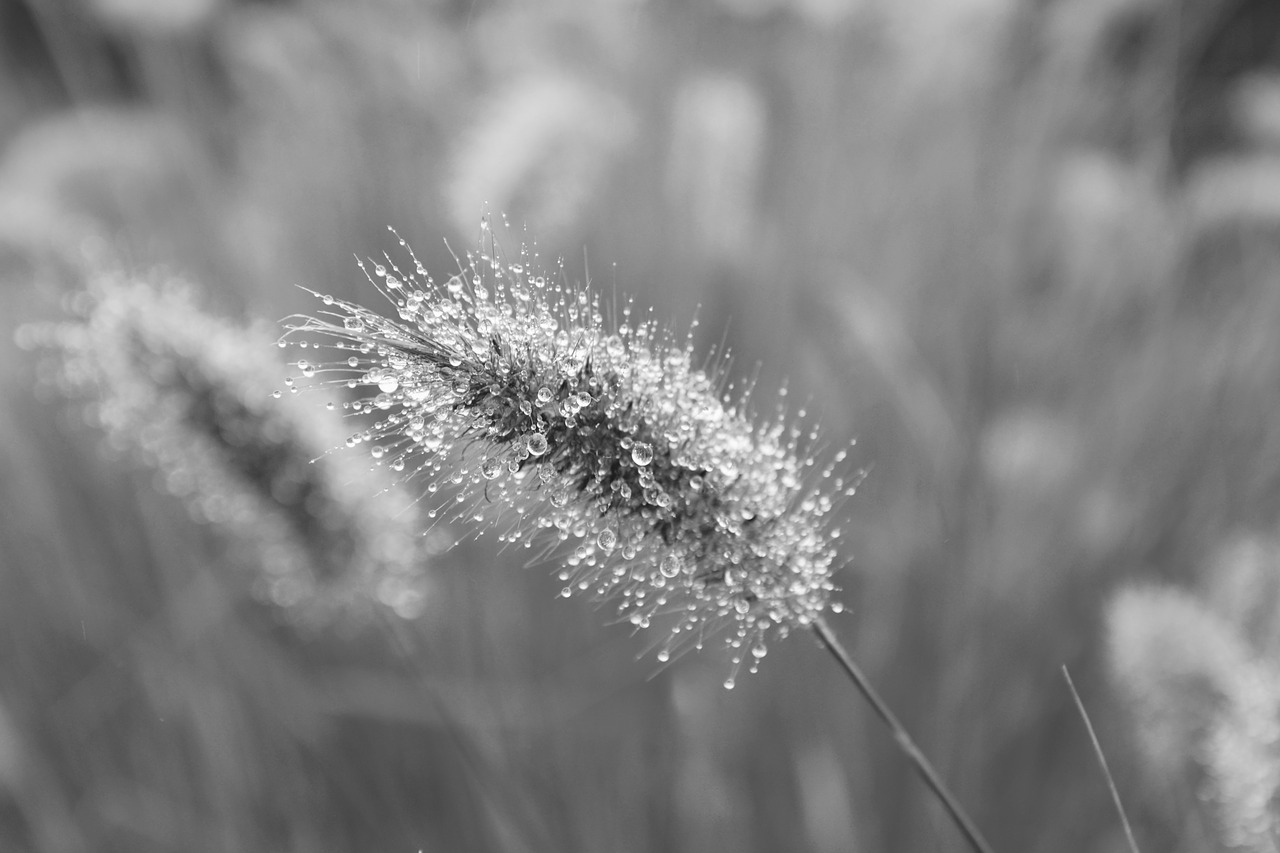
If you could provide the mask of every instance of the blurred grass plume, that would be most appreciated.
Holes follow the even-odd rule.
[[[195,286],[162,272],[136,277],[110,267],[88,274],[87,286],[67,299],[74,320],[24,326],[17,331],[20,344],[46,351],[45,376],[64,396],[81,402],[85,421],[104,432],[110,449],[131,454],[157,471],[163,489],[183,501],[193,518],[225,531],[228,548],[262,570],[254,585],[256,593],[300,620],[319,624],[378,601],[406,617],[418,615],[428,590],[432,539],[425,536],[416,504],[405,491],[346,454],[329,454],[344,433],[339,415],[272,398],[284,367],[270,327],[261,323],[243,325],[212,315],[199,305]]]
[[[1227,619],[1189,593],[1166,587],[1133,587],[1117,595],[1109,611],[1111,666],[1116,687],[1132,711],[1142,752],[1154,778],[1162,779],[1167,795],[1175,795],[1181,785],[1195,793],[1195,800],[1210,807],[1205,820],[1221,849],[1240,849],[1255,853],[1274,853],[1280,840],[1280,682],[1275,673],[1275,661],[1260,660]]]

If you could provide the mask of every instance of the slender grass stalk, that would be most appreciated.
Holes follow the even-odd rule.
[[[897,744],[931,790],[938,798],[970,846],[978,853],[992,853],[992,849],[969,816],[948,789],[935,769],[919,748],[888,705],[875,689],[834,634],[824,618],[818,617],[811,626],[820,641],[832,654],[881,719],[890,729]]]
[[[1088,714],[1067,667],[1063,664],[1062,673],[1086,727],[1096,755],[1108,785],[1112,798],[1125,832],[1128,844],[1133,853],[1140,853],[1135,837],[1100,743]]]

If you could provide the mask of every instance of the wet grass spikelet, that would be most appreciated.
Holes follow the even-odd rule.
[[[358,398],[343,404],[363,425],[345,443],[368,446],[373,457],[419,486],[432,518],[455,520],[476,534],[490,530],[504,543],[532,548],[531,562],[560,558],[564,597],[582,593],[616,604],[619,614],[639,629],[662,620],[671,631],[659,644],[659,661],[720,634],[731,648],[734,674],[744,659],[753,670],[766,653],[768,640],[810,625],[829,607],[839,532],[830,522],[858,479],[837,474],[846,453],[819,469],[814,447],[816,435],[777,419],[758,425],[748,418],[748,393],[732,398],[714,372],[695,368],[692,334],[683,343],[652,319],[637,319],[629,302],[609,321],[599,295],[541,271],[529,249],[508,260],[485,226],[486,244],[457,262],[458,274],[435,280],[406,245],[406,270],[388,258],[358,262],[368,278],[396,309],[396,320],[357,304],[318,294],[323,310],[291,320],[285,340],[312,344],[297,366],[313,385],[352,389]],[[315,361],[316,346],[328,348],[324,362]]]

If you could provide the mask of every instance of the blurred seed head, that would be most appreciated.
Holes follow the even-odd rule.
[[[1078,432],[1060,416],[1050,411],[1032,407],[1020,407],[1001,414],[985,430],[982,439],[982,458],[987,478],[998,488],[1021,498],[1051,495],[1071,478],[1076,470],[1080,450]]]
[[[1160,587],[1137,587],[1124,590],[1112,601],[1107,616],[1109,661],[1114,684],[1135,716],[1140,745],[1155,778],[1180,778],[1200,754],[1200,745],[1217,715],[1227,706],[1236,675],[1247,665],[1248,651],[1228,626],[1189,594]]]
[[[416,506],[407,494],[348,456],[327,454],[344,432],[338,415],[272,397],[284,367],[271,329],[263,326],[241,326],[208,314],[198,306],[193,288],[183,281],[158,274],[139,280],[116,271],[92,274],[87,287],[69,300],[74,320],[19,329],[19,344],[48,352],[44,375],[66,396],[84,402],[85,419],[105,433],[110,447],[133,455],[158,471],[164,489],[182,499],[193,517],[224,530],[240,557],[262,568],[254,590],[299,621],[319,623],[378,600],[406,617],[416,615],[424,603],[429,542],[423,539]]]
[[[759,209],[758,191],[768,127],[766,107],[759,93],[743,79],[726,75],[704,75],[685,81],[676,93],[672,119],[671,148],[666,181],[671,210],[689,219],[687,223],[702,247],[716,260],[733,261],[749,255],[749,247],[758,237],[754,212]]]
[[[1003,40],[1018,9],[1018,4],[1009,0],[922,0],[910,3],[885,3],[881,6],[906,76],[911,83],[932,94],[954,90],[973,84],[975,77],[989,72],[1002,52]]]
[[[92,13],[103,23],[114,28],[144,36],[178,36],[195,30],[209,20],[221,4],[223,0],[91,0],[88,4]]]
[[[350,388],[362,397],[343,406],[368,417],[367,426],[347,438],[347,446],[368,445],[374,459],[420,485],[432,518],[454,518],[478,532],[491,529],[507,545],[534,548],[534,561],[556,554],[563,559],[563,594],[586,593],[615,603],[620,614],[638,628],[662,618],[672,626],[658,654],[660,661],[723,630],[736,669],[745,658],[753,669],[767,651],[766,640],[812,624],[829,606],[838,535],[831,518],[857,483],[835,473],[845,454],[820,471],[811,446],[817,435],[781,422],[751,423],[746,395],[734,400],[719,387],[720,378],[695,367],[691,342],[682,344],[651,319],[637,320],[629,302],[608,322],[598,296],[548,277],[528,248],[508,260],[491,237],[446,281],[434,281],[410,250],[405,271],[391,260],[360,262],[368,278],[391,302],[400,320],[325,295],[318,316],[297,318],[288,337],[307,348],[297,366],[314,384]],[[317,338],[330,344],[323,360],[316,357]]]
[[[842,25],[859,16],[872,12],[880,4],[875,0],[716,0],[716,4],[729,13],[751,20],[764,19],[790,12],[805,23],[816,28],[828,28]]]
[[[1280,149],[1280,73],[1254,73],[1240,81],[1233,92],[1232,111],[1234,123],[1248,142],[1258,147],[1273,150]]]
[[[1258,654],[1274,662],[1280,662],[1280,543],[1271,535],[1242,531],[1227,538],[1217,550],[1205,574],[1205,600],[1221,617],[1235,626]]]
[[[1220,157],[1197,167],[1187,185],[1184,203],[1190,235],[1199,240],[1241,228],[1265,231],[1272,234],[1280,231],[1280,153],[1231,157]]]
[[[10,142],[0,163],[0,182],[5,192],[42,199],[63,212],[95,219],[104,231],[144,230],[151,234],[173,228],[169,220],[177,210],[189,211],[199,200],[204,162],[191,134],[172,118],[143,110],[113,110],[90,108],[55,115],[26,128]]]
[[[1256,853],[1276,853],[1280,846],[1280,682],[1273,671],[1253,664],[1234,678],[1229,704],[1215,721],[1208,737],[1205,750],[1209,781],[1207,793],[1215,806],[1224,841],[1228,846]]]
[[[1260,664],[1228,624],[1194,597],[1175,590],[1150,587],[1125,590],[1113,600],[1108,619],[1113,680],[1135,714],[1140,741],[1148,765],[1159,780],[1188,780],[1210,806],[1224,845],[1260,853],[1274,853],[1280,834],[1280,680],[1271,667]]]
[[[477,213],[486,208],[506,211],[524,221],[536,221],[550,240],[578,225],[593,197],[605,179],[615,158],[630,141],[636,122],[628,105],[614,94],[594,85],[558,73],[517,80],[490,101],[465,137],[453,161],[453,176],[447,192],[451,215],[462,232],[471,230]]]
[[[1089,313],[1112,319],[1117,311],[1167,285],[1171,264],[1176,259],[1177,229],[1169,214],[1166,196],[1154,175],[1099,147],[1071,152],[1058,165],[1049,198],[1055,267],[1061,271],[1062,283],[1068,296]]]

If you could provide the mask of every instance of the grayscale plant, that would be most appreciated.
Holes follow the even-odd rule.
[[[282,342],[326,353],[297,360],[305,385],[345,387],[359,395],[343,407],[370,420],[345,441],[349,447],[367,444],[374,459],[418,484],[431,504],[427,516],[495,532],[503,543],[537,549],[531,563],[563,555],[564,597],[583,592],[611,602],[638,629],[663,619],[671,629],[659,643],[659,661],[721,633],[731,652],[730,689],[745,659],[754,673],[771,640],[801,629],[812,630],[894,734],[897,744],[977,853],[991,853],[987,843],[918,747],[831,631],[823,615],[843,609],[832,597],[840,531],[833,521],[866,472],[843,472],[845,449],[819,467],[816,431],[788,425],[782,406],[774,419],[755,424],[750,415],[750,387],[735,393],[715,367],[695,368],[692,331],[683,343],[650,316],[637,320],[628,301],[608,320],[600,294],[546,275],[527,246],[513,259],[505,258],[485,221],[482,248],[458,260],[458,274],[437,282],[401,238],[411,269],[404,271],[385,254],[382,261],[357,261],[371,283],[392,303],[397,320],[355,303],[316,293],[325,307],[316,315],[294,317]]]
[[[431,516],[495,532],[501,542],[535,549],[532,562],[561,556],[565,597],[580,591],[616,603],[621,614],[639,629],[664,619],[671,626],[657,653],[660,660],[722,632],[734,662],[729,688],[744,658],[753,671],[766,653],[768,640],[812,625],[832,602],[839,530],[832,520],[862,474],[842,475],[843,450],[820,468],[815,451],[817,432],[786,426],[782,417],[757,425],[748,418],[750,391],[733,396],[714,369],[695,368],[692,335],[682,343],[650,317],[637,320],[629,303],[609,322],[599,294],[546,276],[527,249],[507,261],[491,239],[489,249],[468,254],[457,274],[437,282],[406,246],[410,268],[402,271],[389,257],[359,265],[400,316],[396,320],[351,302],[320,295],[323,311],[294,319],[285,340],[325,350],[297,361],[303,380],[353,389],[360,397],[342,406],[369,419],[345,444],[368,446],[374,459],[419,485]]]

